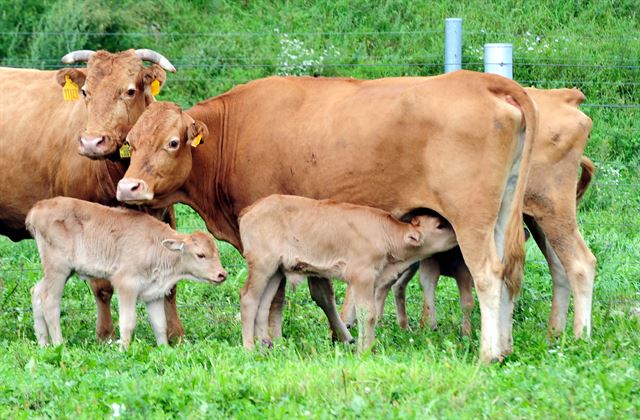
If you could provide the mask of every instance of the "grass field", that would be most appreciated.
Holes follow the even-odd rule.
[[[183,343],[157,349],[142,305],[139,309],[138,329],[129,353],[121,353],[115,344],[96,344],[94,336],[95,304],[86,284],[72,277],[64,293],[62,321],[65,346],[41,349],[35,344],[28,290],[42,275],[34,241],[12,242],[0,239],[0,417],[265,417],[422,417],[637,418],[640,414],[640,320],[630,316],[630,308],[640,307],[640,120],[638,81],[640,52],[640,21],[636,2],[499,2],[489,8],[485,2],[336,1],[332,2],[178,2],[124,1],[118,10],[110,1],[54,2],[5,0],[0,23],[0,58],[5,65],[53,69],[68,49],[151,47],[170,57],[179,72],[170,76],[159,99],[176,101],[185,106],[251,79],[278,73],[368,77],[441,73],[443,58],[443,18],[457,16],[464,17],[464,68],[481,70],[482,43],[514,41],[515,76],[522,84],[546,88],[579,86],[589,97],[583,109],[595,122],[586,152],[598,165],[596,180],[579,209],[580,228],[598,260],[591,339],[576,341],[568,334],[550,342],[545,335],[550,308],[551,280],[545,262],[533,243],[528,243],[525,283],[515,311],[514,354],[499,365],[479,366],[477,335],[470,339],[459,336],[460,314],[454,281],[443,279],[438,286],[439,330],[420,330],[421,287],[415,280],[407,292],[412,331],[404,331],[396,327],[391,300],[379,328],[376,353],[357,356],[350,346],[332,344],[323,312],[310,301],[307,285],[288,291],[284,317],[284,339],[270,352],[247,353],[241,347],[238,292],[247,274],[242,257],[229,245],[220,243],[223,260],[231,275],[221,287],[184,283],[179,285],[178,304],[187,335]],[[202,221],[188,207],[178,207],[179,230],[203,229]],[[479,312],[476,308],[472,322],[479,328]],[[345,286],[336,283],[339,302]]]

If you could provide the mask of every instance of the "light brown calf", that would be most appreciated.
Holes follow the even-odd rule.
[[[219,283],[225,280],[226,274],[220,263],[218,252],[212,237],[207,233],[179,234],[164,223],[144,213],[122,208],[112,208],[67,197],[58,197],[38,202],[27,214],[26,227],[36,240],[43,267],[43,279],[32,288],[35,334],[40,345],[48,345],[48,335],[55,346],[63,342],[60,324],[60,302],[65,283],[74,272],[83,278],[99,277],[109,280],[117,290],[119,301],[121,347],[128,348],[136,321],[135,304],[138,298],[146,302],[150,321],[158,344],[167,344],[167,337],[164,298],[180,278],[213,283]]]
[[[427,215],[415,216],[409,224],[398,221],[387,212],[369,207],[284,195],[272,195],[258,201],[241,213],[239,223],[240,234],[249,268],[249,276],[241,292],[241,312],[244,347],[254,348],[254,331],[260,339],[265,339],[269,307],[283,277],[298,274],[344,279],[352,289],[359,323],[358,351],[363,351],[373,344],[376,319],[374,296],[375,289],[395,280],[408,266],[424,257],[450,249],[457,244],[453,230],[441,217]]]

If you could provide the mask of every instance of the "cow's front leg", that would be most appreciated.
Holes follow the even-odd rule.
[[[96,334],[98,341],[105,341],[115,337],[114,327],[111,312],[111,301],[114,290],[110,282],[103,279],[91,279],[89,284],[95,299],[97,307]]]

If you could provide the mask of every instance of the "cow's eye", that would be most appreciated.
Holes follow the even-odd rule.
[[[130,97],[134,96],[136,92],[136,90],[134,89],[128,89],[127,91],[127,95]]]
[[[87,97],[87,93],[86,89],[82,88],[81,90],[83,97],[87,98],[85,97]]]
[[[206,256],[202,253],[198,253],[197,256],[197,257],[201,259],[205,257]]]
[[[171,149],[177,149],[179,146],[179,141],[176,139],[171,139],[168,144],[168,147]]]

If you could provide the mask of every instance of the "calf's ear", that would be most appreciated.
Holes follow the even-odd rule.
[[[416,216],[417,217],[413,217],[410,222],[412,226],[419,227],[421,224],[420,218]]]
[[[185,245],[183,241],[171,239],[166,239],[162,241],[162,245],[166,248],[172,251],[178,251],[182,253],[183,253],[184,249],[184,245]]]
[[[56,80],[60,86],[64,87],[66,82],[66,76],[68,76],[78,87],[82,87],[85,83],[86,77],[85,69],[75,68],[63,68],[57,71]]]
[[[412,231],[406,234],[405,235],[405,242],[409,245],[418,247],[423,245],[424,241],[423,235],[419,232],[416,231]]]

